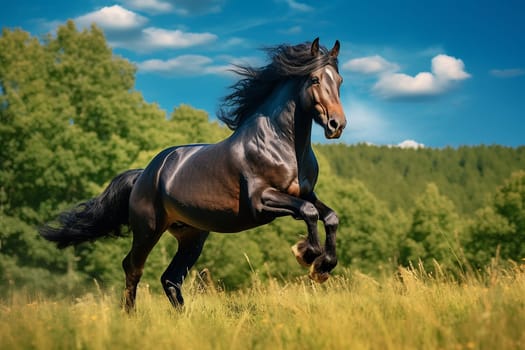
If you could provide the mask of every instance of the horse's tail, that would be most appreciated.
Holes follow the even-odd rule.
[[[129,200],[132,189],[136,180],[144,170],[141,169],[126,171],[115,177],[104,191],[98,196],[80,204],[71,210],[61,213],[58,218],[58,225],[46,224],[39,229],[39,233],[46,239],[56,243],[58,248],[62,248],[88,241],[92,241],[105,236],[122,236],[121,225],[129,225]]]

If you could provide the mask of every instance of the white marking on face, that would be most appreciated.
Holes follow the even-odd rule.
[[[335,81],[333,74],[330,68],[328,67],[325,68],[325,73],[333,80],[331,81]]]

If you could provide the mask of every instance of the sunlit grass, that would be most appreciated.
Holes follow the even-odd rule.
[[[459,282],[444,275],[436,277],[417,269],[401,269],[398,275],[375,279],[357,272],[334,277],[321,286],[306,279],[289,282],[272,280],[263,283],[255,276],[251,288],[235,291],[201,290],[197,278],[187,281],[185,289],[186,305],[182,311],[173,310],[164,295],[152,293],[145,286],[139,290],[136,314],[126,315],[120,307],[120,292],[101,291],[75,299],[51,300],[26,293],[16,293],[0,303],[0,349],[176,349],[180,348],[191,349],[517,349],[525,347],[525,270],[517,266],[513,269],[489,271],[485,277],[462,278]]]

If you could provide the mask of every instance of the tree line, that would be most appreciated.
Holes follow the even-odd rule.
[[[121,285],[123,275],[120,262],[129,249],[130,239],[106,240],[60,251],[37,235],[37,226],[50,220],[60,211],[98,194],[115,175],[126,169],[144,167],[157,152],[170,145],[219,141],[229,135],[229,129],[209,119],[207,113],[186,105],[176,106],[168,116],[158,105],[146,102],[140,92],[134,89],[136,67],[128,61],[112,53],[101,30],[96,27],[80,31],[71,20],[57,29],[56,35],[37,38],[20,29],[3,29],[0,39],[0,236],[0,283],[5,286],[35,288],[39,290],[67,293],[82,289],[94,278],[103,286]],[[371,274],[391,273],[400,265],[420,264],[431,271],[436,266],[458,272],[468,268],[482,271],[495,257],[503,262],[520,264],[525,256],[525,147],[486,146],[416,150],[360,145],[331,144],[314,146],[320,162],[321,174],[316,193],[339,213],[340,219],[338,238],[339,265]],[[306,273],[297,264],[289,249],[306,231],[303,223],[283,217],[266,226],[235,235],[211,234],[196,269],[206,267],[225,287],[234,288],[248,284],[254,273],[263,279],[270,276],[288,279]],[[153,251],[147,263],[144,281],[154,286],[176,250],[176,240],[166,234]]]

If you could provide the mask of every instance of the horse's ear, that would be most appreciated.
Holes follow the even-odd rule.
[[[312,43],[311,48],[311,52],[312,56],[317,56],[319,52],[319,37],[317,37]]]
[[[339,40],[336,40],[336,41],[333,48],[332,48],[330,52],[330,56],[337,58],[338,55],[340,50],[340,44]]]

